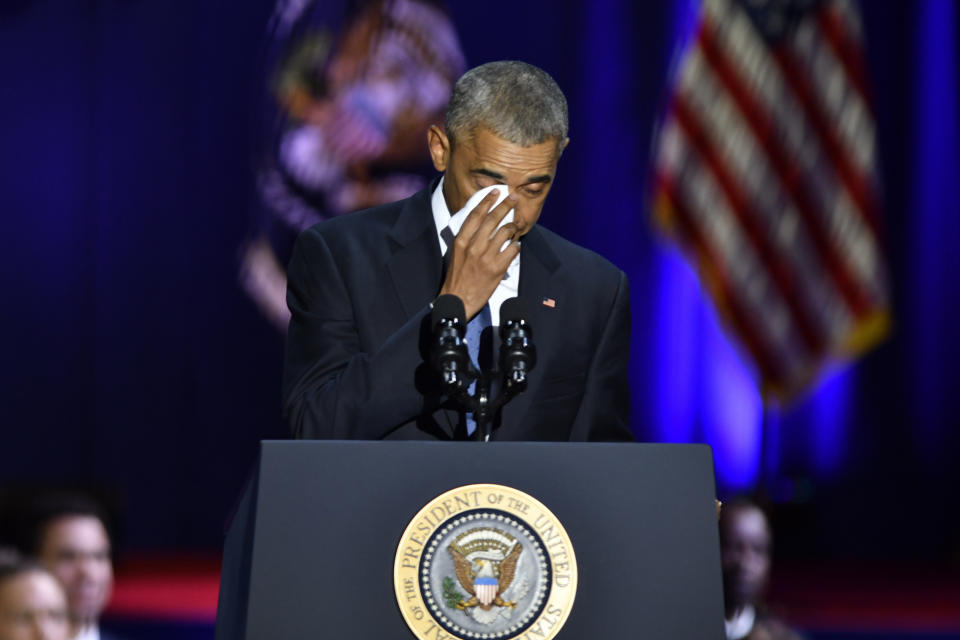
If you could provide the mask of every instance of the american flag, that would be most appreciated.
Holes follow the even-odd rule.
[[[697,261],[703,281],[726,321],[754,361],[764,392],[782,398],[803,389],[828,359],[861,353],[885,334],[889,322],[887,277],[880,241],[876,138],[862,54],[863,30],[856,5],[850,0],[703,0],[694,35],[679,59],[670,97],[655,145],[653,195],[655,218]]]

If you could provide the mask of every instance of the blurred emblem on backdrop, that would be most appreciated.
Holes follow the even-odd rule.
[[[285,301],[285,265],[298,232],[326,218],[404,198],[422,188],[433,173],[424,139],[429,124],[441,122],[453,84],[466,67],[454,26],[443,3],[420,0],[377,0],[353,1],[277,0],[268,33],[269,104],[265,105],[264,141],[257,168],[258,205],[250,233],[242,249],[240,282],[267,319],[284,332],[290,317]]]

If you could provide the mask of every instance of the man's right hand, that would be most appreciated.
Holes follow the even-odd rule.
[[[517,224],[509,223],[497,230],[498,225],[517,202],[517,195],[512,193],[499,205],[490,210],[498,195],[494,189],[469,213],[454,242],[448,269],[440,294],[454,294],[463,301],[468,320],[474,317],[487,303],[511,263],[520,251]],[[509,245],[501,252],[500,248],[509,240]]]

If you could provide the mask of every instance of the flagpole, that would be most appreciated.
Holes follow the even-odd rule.
[[[771,500],[773,499],[777,477],[777,461],[779,450],[779,406],[768,391],[762,391],[761,396],[761,415],[759,491],[763,496]]]

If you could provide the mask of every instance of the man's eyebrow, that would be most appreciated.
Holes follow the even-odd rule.
[[[482,175],[498,180],[502,182],[505,177],[501,174],[491,170],[482,168],[471,169],[470,173]]]
[[[483,168],[479,168],[469,171],[474,174],[483,175],[502,182],[504,181],[504,176],[497,172]],[[552,180],[551,176],[547,174],[535,176],[524,180],[523,184],[546,183],[550,183]]]
[[[551,176],[544,174],[542,175],[536,176],[529,178],[525,180],[524,184],[542,183],[550,183],[552,180]]]

